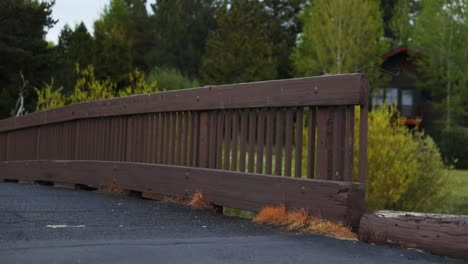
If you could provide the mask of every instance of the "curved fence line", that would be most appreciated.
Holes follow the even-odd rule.
[[[220,205],[250,210],[272,203],[286,202],[293,207],[310,209],[310,213],[334,220],[340,220],[356,227],[359,216],[363,214],[366,173],[368,86],[366,76],[361,74],[330,76],[226,85],[134,96],[77,104],[0,121],[0,168],[4,179],[21,175],[33,181],[52,177],[54,182],[67,181],[77,184],[102,183],[110,184],[118,179],[124,188],[142,191],[145,185],[152,186],[150,192],[187,195],[199,188]],[[360,106],[360,123],[356,125],[355,106]],[[115,173],[128,166],[132,168],[117,177]],[[358,169],[354,168],[354,160],[358,160]]]

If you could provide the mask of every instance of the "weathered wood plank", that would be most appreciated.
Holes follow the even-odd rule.
[[[316,162],[315,158],[316,156],[316,126],[317,121],[316,112],[317,112],[316,107],[309,107],[308,124],[308,130],[307,155],[307,178],[311,179],[315,178]]]
[[[392,245],[421,249],[432,253],[468,259],[468,216],[460,216],[437,214],[431,214],[408,212],[380,211],[373,214],[366,214],[362,219],[360,224],[359,239],[370,243]]]
[[[292,148],[294,137],[294,125],[293,127],[294,121],[294,110],[290,108],[286,112],[286,123],[285,144],[285,164],[284,175],[287,176],[293,176],[291,175],[292,165]]]
[[[249,115],[249,130],[248,135],[249,133],[248,140],[248,146],[249,144],[248,153],[248,172],[254,172],[255,162],[255,146],[256,126],[257,122],[256,115],[256,109],[251,109]]]
[[[304,112],[302,107],[301,107],[297,109],[296,114],[296,118],[295,139],[295,177],[299,178],[302,177],[302,163],[303,157],[302,153],[303,143],[303,112]]]
[[[364,203],[363,199],[356,199],[363,196],[362,184],[346,182],[335,182],[274,176],[269,176],[258,174],[219,170],[166,165],[118,162],[80,161],[24,161],[22,162],[0,162],[1,179],[12,179],[32,181],[44,181],[75,184],[83,184],[95,187],[105,186],[114,183],[124,189],[158,194],[191,196],[196,192],[202,192],[208,201],[219,205],[246,210],[259,211],[263,206],[284,203],[287,207],[307,210],[310,214],[319,216],[325,219],[342,222],[356,228],[360,219],[349,212],[350,203]]]
[[[368,80],[362,78],[363,74],[345,74],[343,75],[325,76],[283,80],[225,85],[155,93],[74,104],[67,106],[46,111],[34,113],[10,119],[0,120],[0,132],[22,128],[78,119],[83,119],[108,116],[127,115],[156,112],[165,112],[224,109],[245,108],[276,107],[323,105],[355,105],[363,103],[364,98],[361,85]]]
[[[282,175],[283,152],[284,138],[284,113],[283,109],[279,109],[276,113],[276,128],[275,133],[276,131],[275,150],[275,175]]]
[[[272,172],[272,164],[273,154],[272,156],[273,150],[273,140],[274,134],[273,136],[274,130],[273,132],[274,126],[274,119],[275,113],[273,109],[268,109],[267,112],[267,125],[266,138],[266,142],[265,173],[271,176]]]

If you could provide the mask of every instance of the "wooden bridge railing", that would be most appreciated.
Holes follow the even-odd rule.
[[[0,161],[6,166],[12,166],[10,161],[100,161],[142,163],[197,168],[217,169],[218,173],[233,171],[251,175],[274,175],[294,178],[298,180],[309,179],[353,182],[354,141],[359,140],[359,156],[358,181],[364,184],[366,176],[368,86],[366,78],[363,74],[342,75],[237,84],[198,88],[150,94],[75,104],[55,109],[0,121]],[[358,139],[354,134],[356,106],[361,106]]]

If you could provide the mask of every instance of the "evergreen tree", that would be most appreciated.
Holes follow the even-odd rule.
[[[152,4],[153,15],[151,17],[152,39],[152,47],[148,53],[148,64],[152,66],[156,66],[176,69],[186,76],[197,77],[201,68],[202,60],[205,50],[205,44],[209,32],[215,28],[215,14],[218,7],[218,0],[159,0]]]
[[[56,48],[57,52],[57,59],[60,64],[55,73],[55,80],[58,86],[63,88],[64,92],[67,93],[71,92],[76,81],[76,66],[86,67],[94,64],[94,40],[83,23],[78,24],[73,31],[68,25],[65,25],[59,36],[58,44]]]
[[[203,61],[202,76],[205,82],[213,84],[226,83],[233,83],[273,79],[277,78],[277,61],[273,55],[274,46],[271,42],[271,37],[269,25],[269,17],[263,4],[257,0],[236,0],[222,7],[217,15],[217,29],[210,34],[206,44],[206,53]]]
[[[51,9],[55,1],[19,0],[14,1],[0,1],[0,109],[0,117],[5,117],[12,114],[19,95],[17,90],[21,87],[24,87],[26,108],[30,111],[34,109],[35,104],[32,91],[32,87],[37,87],[42,86],[44,81],[50,81],[50,72],[53,65],[53,59],[51,49],[48,48],[48,44],[45,40],[46,31],[56,23],[51,17]],[[24,76],[24,83],[21,76]]]
[[[455,124],[460,123],[467,119],[468,115],[468,40],[468,0],[459,0],[455,1],[443,0],[424,0],[421,12],[417,18],[412,35],[411,47],[415,50],[419,50],[423,52],[423,56],[416,61],[421,77],[421,86],[431,93],[434,104],[442,109],[443,123],[447,128]]]
[[[293,57],[295,72],[297,76],[355,72],[360,67],[372,65],[380,65],[385,47],[381,40],[383,36],[382,16],[379,7],[379,2],[375,0],[337,0],[333,1],[323,0],[316,0],[309,4],[299,16],[303,24],[303,32],[298,46],[293,53]]]
[[[129,19],[129,14],[126,5],[125,0],[111,0],[110,4],[106,6],[100,19],[96,21],[94,25],[95,45],[95,60],[96,75],[98,79],[104,79],[109,78],[121,87],[124,83],[127,75],[132,69],[132,51],[131,40],[128,33],[127,22]]]
[[[301,31],[301,24],[297,16],[297,15],[302,9],[305,6],[306,0],[264,0],[263,3],[269,17],[270,41],[274,46],[273,49],[273,55],[278,61],[277,66],[278,78],[287,78],[291,77],[292,69],[291,53],[296,44],[297,33],[298,35]]]

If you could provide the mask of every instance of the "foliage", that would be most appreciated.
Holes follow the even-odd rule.
[[[467,61],[468,47],[466,44],[468,37],[468,0],[453,1],[441,0],[427,0],[422,2],[422,9],[416,20],[416,23],[411,35],[412,42],[410,44],[413,50],[420,50],[424,53],[416,62],[420,73],[421,87],[425,90],[430,92],[434,106],[441,110],[441,119],[446,127],[456,124],[459,124],[468,118],[468,59]]]
[[[277,76],[277,62],[273,55],[273,45],[269,40],[268,16],[262,3],[258,1],[240,0],[224,6],[220,9],[217,15],[217,29],[211,33],[206,42],[206,54],[203,60],[202,75],[203,81],[210,84],[233,83],[273,79]]]
[[[146,79],[148,83],[149,82],[157,82],[159,87],[164,90],[173,90],[187,88],[199,87],[200,83],[196,80],[189,79],[189,78],[182,75],[178,70],[170,68],[154,68],[148,75]]]
[[[109,78],[105,80],[97,80],[94,73],[94,67],[90,65],[84,69],[80,69],[78,64],[76,69],[78,77],[73,93],[70,97],[70,102],[73,103],[106,99],[114,97],[114,92],[116,84],[112,82]]]
[[[38,97],[37,111],[47,110],[65,105],[69,103],[76,103],[90,101],[107,99],[116,96],[120,97],[138,94],[150,93],[159,91],[155,81],[147,82],[143,73],[137,69],[128,75],[128,85],[116,93],[116,84],[109,79],[103,80],[97,80],[94,73],[94,67],[90,65],[83,69],[80,69],[79,65],[76,65],[76,73],[78,77],[73,93],[67,97],[62,91],[62,89],[54,89],[54,80],[41,89],[35,88],[36,93]]]
[[[145,78],[143,73],[137,69],[135,69],[134,72],[129,74],[129,86],[126,87],[118,92],[119,97],[121,97],[138,94],[143,94],[155,92],[159,91],[158,87],[157,89],[156,81],[146,82]]]
[[[36,88],[33,89],[35,90],[38,100],[36,110],[37,111],[41,111],[54,108],[60,107],[65,105],[66,103],[66,98],[64,94],[62,93],[61,89],[55,89],[54,86],[54,79],[52,79],[49,85],[46,83],[44,87],[40,89]]]
[[[418,143],[418,152],[415,154],[417,158],[417,169],[414,177],[406,190],[396,205],[397,210],[410,211],[435,212],[443,213],[447,208],[449,191],[447,183],[448,183],[449,172],[445,168],[438,148],[434,142],[430,137],[420,134],[416,134],[415,136]]]
[[[44,80],[50,79],[52,66],[54,65],[52,54],[45,39],[45,32],[55,24],[55,21],[51,18],[52,8],[54,1],[20,0],[13,1],[0,1],[0,16],[1,20],[0,27],[0,117],[6,117],[14,113],[15,103],[18,97],[19,90],[22,86],[23,81],[22,75],[29,85],[24,88],[25,105],[29,111],[34,108],[34,97],[28,96],[28,91],[33,87],[41,86]]]
[[[444,158],[446,162],[453,163],[456,168],[461,169],[468,169],[468,127],[463,127],[459,126],[455,127],[446,128],[442,131],[440,147]]]
[[[410,38],[409,36],[410,32],[410,14],[411,16],[410,7],[410,3],[413,0],[397,0],[393,10],[393,14],[392,18],[390,22],[390,26],[393,34],[395,46],[407,46]]]
[[[302,9],[305,6],[306,0],[263,0],[263,4],[268,16],[268,25],[270,42],[273,44],[273,56],[277,61],[277,68],[278,78],[282,79],[291,77],[292,69],[291,53],[296,44],[297,34],[301,33],[301,24],[297,15]]]
[[[57,82],[63,88],[65,93],[71,93],[70,89],[72,89],[77,77],[75,67],[78,64],[84,67],[94,64],[94,40],[84,24],[85,23],[81,23],[75,26],[74,31],[67,25],[65,25],[60,34],[58,44],[56,48],[57,60],[59,65],[55,71],[55,74]]]
[[[444,183],[448,180],[438,149],[430,138],[415,131],[409,131],[399,120],[396,109],[383,106],[369,113],[368,132],[368,140],[367,201],[367,210],[372,211],[380,209],[405,210],[427,211],[442,208],[445,201],[445,192]],[[357,161],[359,147],[356,141],[355,150],[355,175],[357,176]],[[358,130],[358,124],[355,129]]]
[[[177,69],[185,75],[193,77],[198,75],[202,64],[202,58],[205,53],[205,43],[209,32],[215,28],[215,15],[218,5],[216,0],[158,0],[156,3],[151,5],[154,14],[150,17],[151,29],[151,46],[147,53],[147,61],[150,66],[166,67]]]
[[[132,56],[132,44],[128,34],[127,23],[129,16],[126,6],[125,0],[112,0],[108,6],[107,5],[100,19],[96,21],[94,25],[95,45],[95,64],[97,76],[99,78],[105,78],[109,77],[113,82],[117,83],[120,87],[123,86],[128,73],[131,72],[133,59]]]
[[[303,24],[303,30],[300,41],[292,56],[296,75],[301,76],[354,72],[363,66],[380,65],[382,61],[381,55],[385,47],[381,40],[383,33],[382,16],[380,12],[378,2],[374,0],[339,0],[335,1],[317,0],[311,2],[300,15],[300,19]]]

